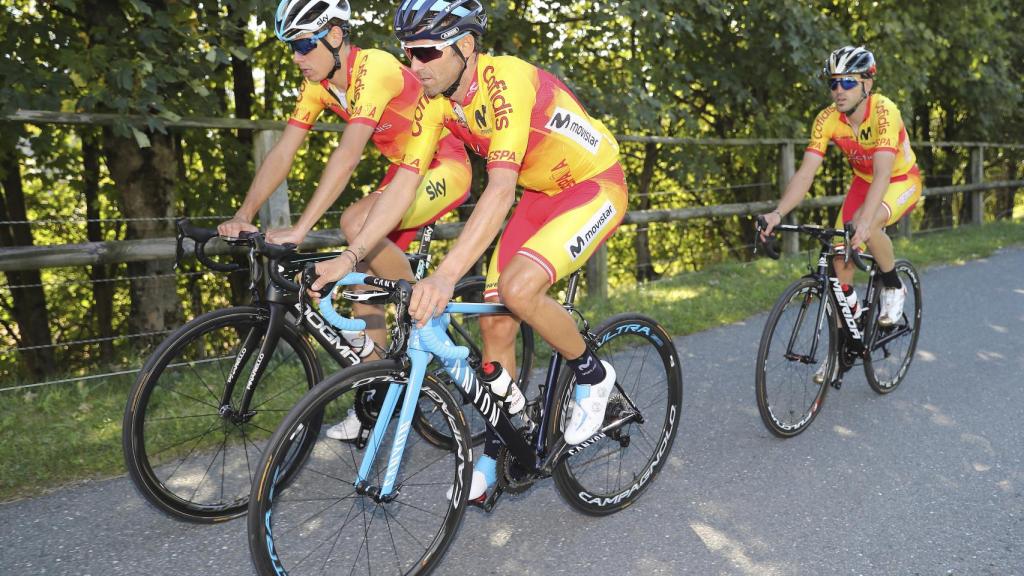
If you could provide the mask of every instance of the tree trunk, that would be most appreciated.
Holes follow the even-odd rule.
[[[104,129],[104,148],[107,166],[119,192],[124,216],[128,219],[126,239],[161,238],[173,237],[175,232],[172,220],[176,198],[180,148],[171,134],[148,133],[151,144],[149,148],[140,148],[133,139],[115,135],[111,129]],[[178,325],[182,317],[175,276],[133,280],[130,289],[132,308],[128,324],[130,333],[134,334],[163,331]],[[172,263],[165,261],[128,263],[129,276],[169,275],[173,273]]]
[[[1017,188],[1008,188],[1006,189],[997,191],[995,195],[995,215],[997,219],[1004,220],[1012,219]],[[1011,156],[1008,160],[1008,167],[1006,175],[1006,180],[1016,180],[1019,173],[1019,164]]]
[[[636,265],[635,276],[638,282],[644,282],[658,279],[660,275],[654,268],[650,250],[648,228],[647,224],[642,224],[637,227],[633,242],[636,255]],[[645,147],[645,154],[644,165],[640,177],[635,206],[640,210],[648,210],[651,206],[649,193],[658,156],[659,148],[656,143],[647,143]]]
[[[100,150],[95,133],[90,128],[83,128],[82,134],[83,174],[82,178],[83,192],[86,208],[87,226],[87,237],[90,242],[104,241],[102,226],[98,221],[101,217],[99,206]],[[106,340],[100,342],[100,358],[103,363],[112,360],[114,351],[113,342],[108,339],[114,336],[113,309],[115,286],[110,280],[112,271],[105,265],[91,266],[90,274],[93,290],[92,316],[96,326],[95,335]]]
[[[43,347],[24,351],[19,355],[24,373],[35,380],[40,380],[53,373],[56,366],[49,323],[45,294],[41,285],[41,275],[38,270],[5,272],[9,286],[28,286],[10,289],[13,300],[12,314],[18,325],[18,346],[23,347]],[[15,142],[22,129],[5,126],[3,130],[7,133],[0,143],[0,173],[2,177],[2,193],[0,197],[0,221],[28,221],[24,193]],[[0,247],[30,246],[34,243],[31,229],[28,224],[0,224]]]

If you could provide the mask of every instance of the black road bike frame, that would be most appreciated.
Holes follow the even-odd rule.
[[[849,224],[842,230],[810,225],[794,225],[780,224],[773,230],[808,234],[821,244],[816,270],[806,276],[818,280],[820,293],[825,297],[819,300],[814,327],[823,326],[828,319],[825,298],[829,300],[840,317],[835,320],[839,328],[838,356],[839,369],[830,383],[836,389],[841,389],[843,376],[865,355],[912,330],[908,325],[883,333],[872,323],[866,321],[870,316],[879,289],[873,257],[868,254],[862,254],[850,246],[854,228]],[[840,281],[835,272],[834,259],[837,255],[854,262],[855,266],[869,275],[860,318],[856,319],[843,293]],[[798,332],[808,310],[803,306],[794,325],[794,332],[789,339],[785,355],[787,359],[809,364],[817,364],[820,333],[816,328],[809,353],[805,355],[793,353],[793,347],[799,336]],[[760,244],[767,255],[774,259],[780,257],[774,237],[765,242]],[[762,217],[758,217],[758,232],[767,226]],[[837,246],[832,242],[836,238],[843,238],[843,246]]]

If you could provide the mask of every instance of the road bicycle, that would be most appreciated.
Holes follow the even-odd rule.
[[[588,515],[607,515],[629,506],[648,488],[666,462],[679,425],[682,405],[682,379],[679,355],[668,333],[652,319],[632,312],[611,317],[594,329],[573,305],[580,273],[570,275],[563,306],[577,317],[586,343],[615,367],[617,378],[600,432],[576,446],[567,446],[561,434],[570,417],[574,375],[556,352],[549,361],[547,376],[523,410],[513,416],[477,375],[477,362],[447,337],[446,326],[454,314],[508,314],[502,304],[448,304],[444,314],[421,327],[413,327],[406,311],[411,293],[410,284],[356,275],[345,276],[341,284],[366,283],[392,292],[399,331],[387,358],[340,371],[310,391],[287,415],[267,445],[253,487],[248,517],[249,548],[258,574],[350,573],[426,574],[432,571],[450,546],[464,515],[473,468],[472,448],[467,439],[465,404],[425,368],[433,356],[440,358],[460,394],[481,414],[503,444],[497,458],[497,483],[481,506],[489,512],[503,493],[521,493],[538,480],[553,475],[556,487],[571,506]],[[384,405],[365,449],[326,441],[318,415],[339,413],[364,388],[381,384],[388,385]],[[418,398],[433,406],[454,443],[441,448],[409,433]],[[313,436],[315,446],[308,451],[302,442]],[[301,452],[303,464],[291,465]],[[321,305],[330,306],[330,298],[322,298]]]
[[[129,394],[123,420],[122,445],[128,474],[145,500],[177,519],[203,523],[227,520],[245,514],[256,463],[269,436],[295,402],[325,376],[324,363],[332,360],[341,368],[364,362],[339,330],[331,326],[315,308],[303,305],[298,285],[292,279],[305,264],[335,257],[337,252],[300,254],[293,245],[279,246],[267,243],[262,234],[247,234],[241,238],[224,240],[247,251],[253,304],[215,310],[197,317],[170,334],[148,358]],[[181,220],[178,224],[178,261],[183,257],[185,240],[192,240],[197,261],[211,269],[228,273],[239,269],[241,265],[208,257],[205,245],[219,234],[215,229],[204,229]],[[365,442],[376,416],[372,389],[353,406],[363,428],[356,443]],[[532,332],[525,326],[518,335],[517,354],[521,363],[520,377],[525,388],[533,354]],[[417,410],[414,429],[429,441],[446,446],[451,440],[432,426],[433,415]],[[408,256],[418,278],[425,274],[433,228],[425,227],[418,252]],[[483,277],[467,277],[455,289],[460,299],[482,302]],[[345,299],[377,303],[390,296],[381,290],[345,293]],[[452,336],[462,343],[479,331],[471,322],[452,325]],[[482,419],[470,421],[472,440],[481,441],[486,427]],[[311,436],[303,445],[308,450],[315,439]]]
[[[763,331],[756,361],[756,394],[758,407],[765,426],[778,437],[791,437],[805,430],[818,414],[829,386],[841,389],[844,374],[861,363],[870,387],[879,394],[887,394],[896,389],[903,380],[912,361],[920,331],[922,304],[919,275],[909,261],[896,260],[896,270],[907,293],[902,318],[891,327],[878,324],[882,284],[872,257],[849,247],[853,228],[833,229],[809,225],[781,225],[774,230],[806,234],[818,241],[821,247],[816,268],[786,288],[770,312]],[[850,259],[861,270],[869,273],[863,301],[857,304],[863,312],[856,318],[834,270],[833,258],[838,254]],[[761,246],[774,259],[780,257],[773,237]],[[758,237],[767,224],[758,217]],[[843,238],[843,247],[833,246],[834,238]]]

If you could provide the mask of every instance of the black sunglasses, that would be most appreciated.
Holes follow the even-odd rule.
[[[319,40],[323,38],[331,31],[329,29],[321,32],[310,37],[288,41],[287,43],[292,50],[292,51],[301,55],[305,55],[311,52],[317,47]]]
[[[419,46],[406,46],[403,42],[402,46],[407,57],[411,62],[414,58],[422,63],[428,63],[442,57],[444,48],[454,44],[467,34],[464,33],[455,37],[438,44]]]
[[[840,78],[831,78],[829,81],[829,87],[831,91],[835,91],[837,87],[841,86],[843,90],[850,90],[856,87],[861,82],[857,79],[852,77],[844,77]]]

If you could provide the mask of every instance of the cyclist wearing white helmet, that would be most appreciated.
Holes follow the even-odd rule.
[[[502,232],[488,271],[486,298],[503,302],[566,358],[576,375],[575,406],[563,436],[569,445],[584,442],[599,430],[616,376],[610,364],[600,361],[585,344],[571,315],[546,292],[559,279],[578,269],[617,228],[627,209],[627,193],[616,140],[600,121],[590,117],[564,83],[550,73],[512,56],[491,56],[478,49],[488,19],[479,0],[403,0],[394,17],[395,31],[429,100],[423,102],[403,164],[388,193],[395,201],[376,205],[351,247],[361,258],[377,241],[381,231],[396,221],[422,176],[425,160],[432,154],[445,127],[487,160],[488,183],[458,240],[434,273],[416,285],[409,312],[419,323],[441,313],[452,295],[454,284],[485,251],[494,238]],[[519,321],[508,317],[481,318],[485,361],[498,361],[514,375],[514,340]],[[494,458],[500,445],[490,440],[476,465],[468,499],[478,500],[495,480]],[[317,264],[321,284],[344,276],[352,263],[341,258]],[[517,185],[525,189],[503,232],[501,227],[515,200]]]
[[[763,234],[767,235],[806,196],[823,161],[828,142],[832,141],[846,156],[854,173],[853,180],[835,224],[838,229],[850,221],[856,226],[852,245],[860,247],[865,243],[876,260],[884,287],[881,296],[880,326],[893,325],[900,319],[906,292],[895,270],[895,258],[892,243],[884,227],[894,224],[913,209],[922,194],[922,179],[900,112],[894,103],[885,96],[872,93],[876,64],[874,55],[864,47],[845,46],[831,53],[822,71],[828,83],[833,103],[818,114],[813,124],[811,140],[804,154],[800,167],[789,182],[776,210],[763,215],[768,225]],[[852,302],[856,298],[852,288],[854,266],[838,256],[834,262],[837,274]],[[815,379],[824,380],[824,371],[820,370]]]
[[[259,168],[235,217],[217,227],[222,235],[237,236],[240,231],[257,231],[251,223],[259,208],[286,177],[297,152],[320,113],[329,108],[347,122],[340,144],[330,155],[315,192],[295,226],[268,231],[269,242],[300,244],[315,224],[342,193],[370,140],[391,164],[376,191],[350,205],[341,216],[340,227],[348,240],[357,236],[371,207],[376,203],[398,171],[422,91],[418,78],[392,55],[382,50],[357,48],[350,41],[350,7],[346,0],[281,0],[275,15],[275,35],[291,47],[294,61],[305,77],[298,101],[283,134]],[[413,193],[413,200],[402,212],[401,218],[381,234],[382,239],[360,255],[362,269],[384,277],[413,279],[404,252],[422,226],[431,223],[467,200],[472,173],[463,143],[446,134],[436,155],[430,157],[427,175]],[[361,355],[370,355],[374,342],[385,343],[384,314],[378,307],[355,303],[354,313],[367,321],[367,336],[346,334],[353,344],[361,344]],[[353,413],[339,425],[329,430],[329,435],[340,439],[354,439],[360,427]],[[355,254],[349,249],[340,256],[355,264]]]

